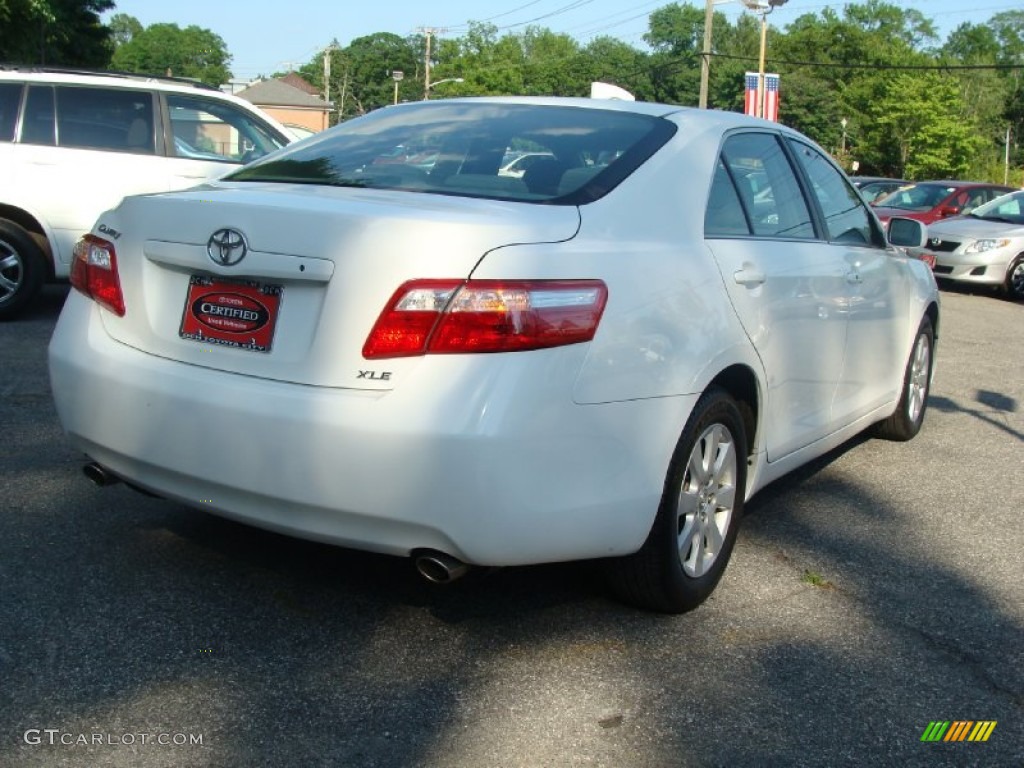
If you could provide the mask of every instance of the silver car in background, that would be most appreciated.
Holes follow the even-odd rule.
[[[934,274],[940,279],[1002,287],[1009,296],[1017,300],[1024,299],[1024,191],[1017,191],[999,197],[965,215],[930,225],[928,242],[922,252],[928,262],[934,257]]]

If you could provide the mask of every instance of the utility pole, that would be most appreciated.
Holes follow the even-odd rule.
[[[708,100],[710,69],[710,64],[712,45],[712,29],[714,13],[714,0],[706,0],[703,45],[701,63],[701,72],[699,96],[699,109],[706,109],[708,105]]]
[[[1009,181],[1009,171],[1010,149],[1011,127],[1009,124],[1006,131],[1005,144],[1004,169],[1004,185],[1008,185]]]
[[[340,97],[340,103],[338,113],[338,122],[342,122],[344,119],[343,115],[344,115],[345,102],[347,93],[349,72],[347,65],[346,66],[343,77],[342,89]]]
[[[431,46],[432,38],[447,31],[447,29],[441,28],[421,27],[419,31],[425,36],[425,53],[424,64],[425,68],[424,81],[424,100],[429,99],[431,64]]]
[[[324,48],[324,101],[329,102],[331,63],[331,53],[335,50],[335,46],[333,43]]]

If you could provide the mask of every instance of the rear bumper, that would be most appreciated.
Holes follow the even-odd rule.
[[[571,403],[572,383],[585,350],[568,348],[515,355],[430,357],[414,379],[387,393],[313,387],[229,374],[158,358],[111,340],[102,329],[96,304],[72,293],[49,346],[52,386],[60,420],[74,443],[96,461],[137,486],[194,507],[290,535],[402,556],[418,548],[433,548],[479,565],[509,565],[621,555],[637,550],[644,541],[656,512],[671,452],[696,397],[688,396],[582,406]],[[538,377],[536,361],[523,366],[527,354],[547,356]]]

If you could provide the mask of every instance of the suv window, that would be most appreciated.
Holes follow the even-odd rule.
[[[166,95],[173,141],[169,154],[184,158],[243,163],[259,158],[284,145],[283,141],[272,135],[252,117],[233,105],[199,97],[175,94]]]
[[[62,147],[130,152],[140,154],[155,154],[153,97],[149,92],[133,90],[58,86],[56,90],[57,102],[57,144]]]
[[[765,133],[744,133],[730,136],[723,146],[719,161],[735,189],[747,221],[751,223],[754,235],[792,239],[812,239],[816,237],[812,218],[794,171],[779,140],[773,135]]]
[[[13,141],[19,107],[23,88],[20,84],[12,83],[0,83],[0,141],[7,142]]]
[[[22,143],[50,146],[54,146],[56,142],[56,135],[54,97],[53,88],[49,86],[30,86],[27,99],[21,132],[21,139]]]
[[[867,210],[862,198],[823,155],[811,147],[801,142],[789,140],[789,144],[810,181],[813,195],[817,200],[824,217],[828,238],[832,242],[884,246],[884,238],[880,230],[873,223],[874,219]]]

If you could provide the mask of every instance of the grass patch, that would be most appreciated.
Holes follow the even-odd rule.
[[[809,569],[805,569],[801,578],[801,582],[824,589],[833,589],[834,585],[819,574]]]

